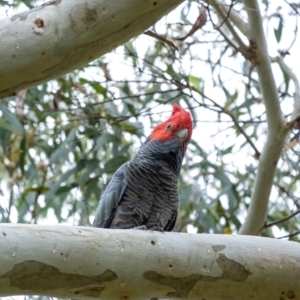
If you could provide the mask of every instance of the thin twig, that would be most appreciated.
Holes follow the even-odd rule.
[[[255,152],[255,158],[259,158],[260,157],[260,153],[254,144],[244,130],[239,124],[238,122],[232,113],[217,103],[212,99],[208,97],[192,86],[189,86],[190,89],[201,94],[201,96],[213,103],[216,107],[218,107],[220,111],[216,111],[219,113],[223,113],[229,116],[232,120],[234,124],[245,138],[246,140],[254,150]],[[200,104],[195,98],[194,100],[199,104]]]
[[[210,0],[210,2],[216,10],[218,14],[225,23],[228,28],[236,41],[238,43],[239,47],[242,52],[246,52],[248,48],[242,40],[238,34],[235,30],[230,21],[228,20],[229,18],[230,13],[231,9],[229,10],[227,14],[224,11],[220,4],[215,0]],[[233,4],[233,1],[232,2]]]
[[[230,5],[229,10],[228,9],[226,17],[222,20],[220,24],[219,23],[215,29],[217,29],[221,27],[222,27],[223,24],[226,23],[229,18],[230,15],[234,4],[233,1],[232,1]]]
[[[290,45],[287,49],[287,51],[290,51],[291,47],[292,48],[296,41],[298,36],[298,18],[296,18],[296,22],[294,32],[294,36],[293,40]]]
[[[290,3],[286,0],[283,1],[288,4],[294,11],[296,14],[300,16],[300,14],[296,8],[295,7],[293,3]]]
[[[275,185],[281,193],[285,193],[294,203],[294,205],[298,208],[296,209],[300,209],[300,203],[299,205],[300,198],[298,198],[291,194],[292,193],[283,186],[278,184],[275,184]],[[294,177],[291,185],[291,187],[294,183],[295,185],[295,182],[299,180],[299,178],[298,176]]]
[[[216,29],[223,37],[229,45],[233,48],[234,48],[234,49],[236,53],[239,52],[239,49],[233,42],[220,27],[217,27]]]
[[[11,186],[9,200],[9,206],[7,212],[7,216],[6,220],[7,224],[9,222],[11,222],[10,218],[12,206],[13,206],[14,198],[13,186]]]
[[[241,133],[245,138],[246,140],[254,150],[255,152],[255,158],[258,159],[259,159],[260,155],[260,151],[258,151],[258,150],[254,144],[251,140],[249,136],[245,133],[244,129],[240,126],[238,122],[231,112],[227,110],[224,110],[224,113],[231,117],[232,120],[235,125]]]
[[[290,219],[300,213],[300,209],[298,209],[298,210],[291,214],[286,217],[280,219],[276,221],[270,223],[266,223],[264,227],[263,226],[263,230],[264,228],[268,228],[278,224],[286,221]]]
[[[287,235],[276,238],[278,239],[289,238],[297,235],[300,234],[300,231],[297,231],[297,232]]]
[[[43,193],[42,190],[43,189],[46,182],[47,176],[47,168],[46,168],[43,175],[42,182],[40,186],[40,189],[36,192],[34,201],[34,205],[32,211],[31,210],[32,219],[35,224],[37,223],[37,208],[38,200],[41,194]]]
[[[248,37],[248,33],[249,29],[248,27],[248,23],[243,20],[243,19],[232,7],[234,4],[233,0],[230,5],[224,4],[217,0],[212,1],[210,0],[204,0],[205,2],[214,6],[215,5],[219,5],[228,15],[230,20],[239,30],[244,36]]]

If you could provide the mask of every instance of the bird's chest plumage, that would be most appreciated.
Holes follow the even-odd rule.
[[[162,163],[158,161],[157,162],[149,160],[138,161],[140,162],[131,161],[125,174],[125,180],[128,187],[131,186],[143,193],[153,193],[155,194],[159,192],[163,193],[169,192],[175,189],[177,192],[177,177],[172,171],[170,167],[166,164]]]
[[[144,224],[151,226],[157,226],[154,224],[159,219],[164,219],[169,220],[174,212],[177,211],[179,204],[178,198],[177,177],[167,165],[158,161],[157,162],[144,159],[146,160],[134,162],[136,161],[130,161],[125,174],[125,180],[127,187],[122,200],[122,204],[129,205],[138,212],[143,220],[147,220]]]

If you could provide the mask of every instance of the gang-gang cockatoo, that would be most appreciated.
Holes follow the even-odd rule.
[[[121,166],[115,173],[103,191],[100,200],[93,225],[94,227],[120,229],[128,229],[132,228],[165,231],[172,231],[176,221],[179,204],[178,191],[178,178],[185,153],[192,134],[192,120],[189,112],[176,104],[173,107],[171,116],[164,122],[156,126],[150,135],[134,157],[129,161]]]

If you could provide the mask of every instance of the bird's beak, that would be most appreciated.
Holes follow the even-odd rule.
[[[177,131],[175,135],[177,136],[180,142],[184,142],[186,139],[188,135],[188,129],[184,128],[186,129],[182,129],[178,131]]]

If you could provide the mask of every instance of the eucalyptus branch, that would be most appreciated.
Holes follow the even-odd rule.
[[[231,38],[227,36],[227,35],[224,30],[220,28],[222,27],[215,27],[216,30],[219,31],[219,32],[230,46],[235,49],[236,52],[239,52],[239,49],[238,48],[231,39]]]
[[[109,300],[120,299],[200,299],[224,299],[246,299],[297,299],[300,292],[299,281],[300,273],[299,262],[300,244],[268,238],[207,234],[190,234],[170,232],[164,233],[139,230],[116,230],[69,226],[48,226],[17,224],[0,224],[0,265],[0,273],[1,283],[0,296],[19,295],[25,294],[72,299],[105,299]],[[206,284],[210,288],[203,288]]]
[[[230,19],[231,9],[229,9],[227,13],[224,11],[222,7],[223,5],[219,3],[215,0],[210,0],[211,5],[214,7],[217,13],[221,19],[226,25],[233,36],[233,37],[238,44],[241,51],[246,53],[248,48],[242,40],[239,35],[234,28],[231,23],[229,19]]]
[[[248,213],[246,219],[239,232],[241,234],[246,234],[255,235],[259,234],[265,223],[268,208],[268,204],[274,177],[278,161],[280,157],[289,128],[285,123],[280,106],[279,98],[271,67],[271,63],[269,58],[267,45],[264,33],[262,19],[257,1],[255,0],[243,0],[248,16],[249,22],[249,34],[250,42],[253,46],[254,54],[254,61],[258,74],[266,110],[268,133],[267,140],[260,157],[257,173]]]
[[[279,65],[280,67],[287,75],[293,82],[295,87],[294,100],[294,107],[293,111],[291,115],[291,122],[295,121],[300,115],[300,87],[298,79],[296,75],[292,70],[284,61],[282,56],[279,56],[274,59]]]
[[[212,5],[216,9],[217,9],[215,6],[222,8],[227,15],[231,22],[238,28],[241,33],[247,37],[248,35],[248,30],[249,30],[247,22],[245,22],[241,16],[233,9],[232,10],[232,5],[230,5],[224,4],[217,0],[206,0],[205,2]]]
[[[142,1],[138,0],[122,1],[97,1],[93,0],[79,1],[57,1],[49,1],[42,5],[13,16],[7,17],[1,20],[1,29],[0,33],[1,47],[0,63],[1,67],[0,80],[0,97],[10,96],[21,90],[50,80],[85,65],[138,35],[158,21],[164,15],[179,5],[183,0]],[[49,24],[56,24],[50,27]],[[64,22],[60,22],[63,18]]]
[[[235,25],[244,36],[248,37],[248,32],[249,30],[247,22],[245,22],[239,14],[233,9],[231,9],[229,16],[230,21]],[[226,5],[223,5],[222,7],[225,12],[228,13],[230,8]],[[214,0],[218,2],[220,1]],[[222,5],[221,3],[220,5]]]

